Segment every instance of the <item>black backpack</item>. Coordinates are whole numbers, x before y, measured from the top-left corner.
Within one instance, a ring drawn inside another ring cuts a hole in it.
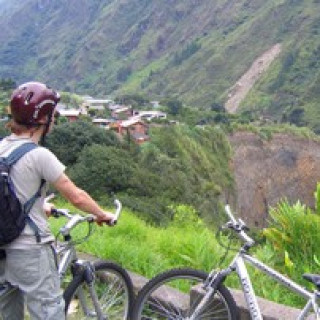
[[[41,194],[41,189],[45,182],[43,179],[39,188],[35,195],[28,200],[24,205],[22,205],[16,195],[14,186],[10,177],[10,169],[18,160],[28,152],[37,147],[37,144],[33,143],[25,143],[17,148],[7,157],[0,157],[0,246],[10,243],[20,235],[27,222],[34,231],[38,243],[41,239],[40,238],[39,229],[29,216],[28,214],[36,200]]]

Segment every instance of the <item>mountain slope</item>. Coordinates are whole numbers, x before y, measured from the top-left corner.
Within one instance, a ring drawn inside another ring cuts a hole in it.
[[[126,92],[143,92],[155,98],[172,96],[196,107],[208,107],[214,102],[224,103],[228,97],[229,90],[250,67],[257,57],[277,43],[281,43],[282,53],[258,82],[241,105],[240,110],[262,110],[268,115],[282,116],[284,110],[289,111],[297,105],[305,107],[303,118],[313,118],[313,108],[319,94],[317,87],[319,72],[318,58],[320,50],[320,15],[319,0],[251,0],[188,0],[184,1],[170,0],[157,1],[153,0],[37,0],[13,1],[9,4],[0,0],[0,77],[12,77],[19,82],[35,78],[48,82],[61,89],[99,95]]]

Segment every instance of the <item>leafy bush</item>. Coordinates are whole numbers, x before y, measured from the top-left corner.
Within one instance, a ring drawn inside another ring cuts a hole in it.
[[[177,227],[184,228],[188,229],[189,227],[191,228],[202,227],[204,226],[196,211],[193,207],[185,205],[178,205],[174,206],[170,206],[173,212],[173,216],[172,225]]]
[[[274,249],[279,267],[281,267],[283,272],[287,272],[294,277],[296,281],[301,281],[301,277],[302,273],[317,273],[319,269],[318,260],[320,256],[320,232],[320,216],[313,210],[298,202],[291,206],[287,201],[282,201],[274,208],[270,212],[271,219],[269,227],[263,231],[268,242]]]
[[[136,165],[132,160],[129,153],[122,149],[110,146],[106,146],[94,144],[95,145],[86,146],[79,155],[79,159],[76,164],[72,166],[69,172],[72,179],[80,186],[95,197],[102,196],[107,193],[116,192],[120,191],[124,192],[131,187],[131,178]]]
[[[76,121],[78,122],[66,123],[62,123],[54,127],[53,132],[47,137],[47,145],[49,149],[53,151],[62,162],[67,166],[72,165],[76,163],[81,152],[85,146],[89,146],[95,144],[110,146],[120,146],[119,141],[115,135],[114,132],[105,130],[94,126],[90,123],[83,121]]]

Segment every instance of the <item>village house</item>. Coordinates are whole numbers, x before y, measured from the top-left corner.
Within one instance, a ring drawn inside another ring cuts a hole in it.
[[[87,113],[92,116],[96,115],[97,112],[103,114],[104,114],[104,111],[107,110],[110,105],[114,103],[113,100],[109,99],[95,99],[89,96],[86,96],[82,98],[84,99],[81,105],[81,108],[85,110],[86,110]]]
[[[86,96],[83,101],[82,106],[88,110],[104,110],[111,104],[113,104],[113,100],[107,99],[95,99],[91,97],[88,97]]]
[[[139,117],[144,120],[151,121],[155,119],[165,119],[167,118],[167,114],[163,112],[159,111],[155,111],[154,110],[150,111],[135,111],[134,114],[135,116]]]
[[[114,119],[110,119],[96,118],[97,119],[93,119],[92,122],[95,126],[102,127],[100,128],[110,129],[110,125],[112,125],[115,121]]]
[[[73,122],[78,120],[80,115],[82,114],[80,109],[59,109],[58,108],[57,113],[59,117],[63,117],[67,118],[68,122]]]
[[[135,143],[140,144],[149,140],[148,131],[149,126],[144,121],[151,121],[155,119],[167,119],[167,114],[158,110],[145,111],[137,110],[133,110],[131,106],[116,104],[111,99],[94,99],[88,96],[89,97],[84,97],[84,101],[79,109],[69,109],[63,106],[58,109],[58,114],[62,117],[66,117],[70,123],[71,122],[78,120],[81,114],[88,114],[92,117],[91,110],[108,110],[110,114],[107,118],[101,117],[92,119],[92,124],[99,127],[106,129],[106,130],[111,129],[115,131],[119,137],[123,139],[128,138],[132,139]]]
[[[132,116],[132,110],[131,106],[115,105],[111,106],[109,108],[111,111],[111,116],[116,119],[120,119],[122,120],[127,119]]]
[[[133,139],[136,143],[140,144],[144,142],[149,140],[149,137],[147,133],[148,131],[148,126],[138,117],[131,117],[130,119],[121,121],[118,121],[111,125],[110,124],[110,128],[116,131],[118,135],[122,137],[122,138],[129,137]]]

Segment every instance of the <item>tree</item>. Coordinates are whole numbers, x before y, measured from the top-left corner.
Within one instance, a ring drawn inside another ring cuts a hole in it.
[[[61,102],[73,108],[73,107],[77,107],[82,101],[82,98],[79,96],[75,94],[72,94],[68,92],[60,92],[61,98]]]
[[[226,111],[223,105],[219,103],[213,102],[215,103],[212,103],[211,107],[211,111],[220,112],[226,112]]]
[[[296,125],[299,126],[304,126],[305,124],[304,118],[303,120],[305,110],[302,108],[295,108],[289,113],[288,118],[287,120],[291,123]]]
[[[75,164],[78,159],[80,153],[85,146],[89,146],[95,144],[99,144],[107,146],[114,146],[121,145],[114,132],[103,129],[95,126],[90,123],[83,121],[78,121],[71,123],[63,123],[56,126],[51,134],[48,136],[47,141],[48,146],[66,166]]]
[[[103,196],[107,193],[116,192],[125,192],[131,185],[131,178],[136,166],[129,152],[125,150],[111,146],[107,146],[95,144],[85,147],[82,151],[76,164],[72,166],[69,173],[74,182],[82,188],[95,197],[99,197]]]
[[[167,104],[168,109],[168,113],[175,116],[179,114],[181,112],[182,108],[183,107],[182,102],[177,99],[170,99],[165,102],[166,106]]]
[[[189,43],[182,51],[178,53],[176,52],[173,59],[173,64],[176,65],[180,65],[183,61],[187,59],[195,53],[201,48],[201,44],[197,43],[197,41],[192,41],[194,42]]]
[[[219,113],[214,117],[214,121],[217,123],[222,123],[226,124],[230,122],[227,114],[225,113]]]
[[[132,67],[130,66],[124,66],[120,68],[117,73],[117,80],[121,82],[125,82],[131,74],[132,72]]]
[[[140,94],[122,94],[124,95],[120,95],[115,98],[115,102],[127,105],[132,105],[133,107],[137,107],[145,104],[149,102],[149,101],[147,98]]]

